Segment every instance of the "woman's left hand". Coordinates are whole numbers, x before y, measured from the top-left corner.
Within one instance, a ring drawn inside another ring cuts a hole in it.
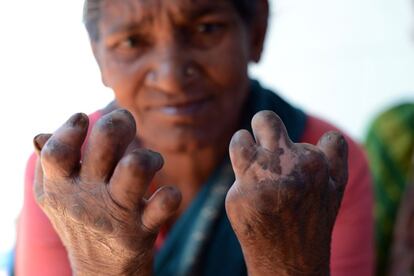
[[[306,144],[296,144],[291,141],[281,120],[274,112],[262,111],[255,115],[252,121],[252,126],[255,138],[246,130],[241,130],[233,136],[230,146],[230,155],[236,179],[226,198],[226,209],[233,228],[240,242],[250,275],[329,275],[329,268],[331,234],[347,180],[347,144],[343,136],[336,132],[327,133],[320,140],[317,146]]]

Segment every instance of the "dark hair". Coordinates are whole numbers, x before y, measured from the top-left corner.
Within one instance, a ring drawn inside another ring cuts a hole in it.
[[[84,4],[83,19],[85,25],[88,33],[91,40],[96,41],[99,39],[99,33],[98,24],[100,16],[100,7],[102,0],[85,0]],[[243,20],[248,24],[250,23],[255,14],[257,1],[255,0],[230,0],[240,15]]]

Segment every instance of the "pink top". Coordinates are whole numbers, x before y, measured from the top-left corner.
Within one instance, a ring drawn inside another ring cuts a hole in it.
[[[373,198],[370,174],[364,152],[354,141],[347,137],[349,145],[349,180],[344,195],[343,201],[334,227],[331,251],[331,275],[335,276],[350,275],[356,276],[360,275],[366,276],[373,275],[374,262],[373,233]],[[32,155],[28,162],[25,178],[25,199],[18,226],[18,236],[16,252],[16,273],[20,276],[33,275],[37,276],[72,275],[66,251],[54,229],[43,212],[36,204],[32,191],[33,185],[36,156]],[[307,143],[316,144],[319,138],[326,132],[330,130],[336,130],[334,126],[309,115],[302,141]],[[91,125],[100,117],[100,112],[90,115]]]

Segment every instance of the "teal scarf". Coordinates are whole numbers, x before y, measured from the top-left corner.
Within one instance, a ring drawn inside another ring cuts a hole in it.
[[[224,203],[225,197],[228,190],[234,182],[234,176],[228,155],[203,187],[184,214],[179,218],[169,233],[165,242],[155,258],[155,275],[160,276],[177,275],[181,276],[194,275],[212,275],[217,276],[226,275],[247,275],[246,268],[241,248],[228,220],[225,210]],[[250,94],[244,110],[243,128],[251,131],[250,121],[255,114],[262,110],[271,110],[278,114],[285,124],[291,139],[298,143],[304,131],[307,116],[301,111],[293,107],[271,91],[265,89],[256,81],[252,81]]]

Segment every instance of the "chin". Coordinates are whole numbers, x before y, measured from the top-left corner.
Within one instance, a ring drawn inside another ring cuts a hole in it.
[[[173,153],[189,153],[198,151],[203,148],[208,147],[212,145],[217,144],[218,140],[216,135],[211,135],[212,133],[207,134],[206,135],[207,131],[199,131],[191,130],[179,131],[175,130],[168,132],[166,131],[162,134],[152,135],[153,139],[146,139],[143,137],[145,146],[146,144],[151,148],[162,153],[164,152]]]

